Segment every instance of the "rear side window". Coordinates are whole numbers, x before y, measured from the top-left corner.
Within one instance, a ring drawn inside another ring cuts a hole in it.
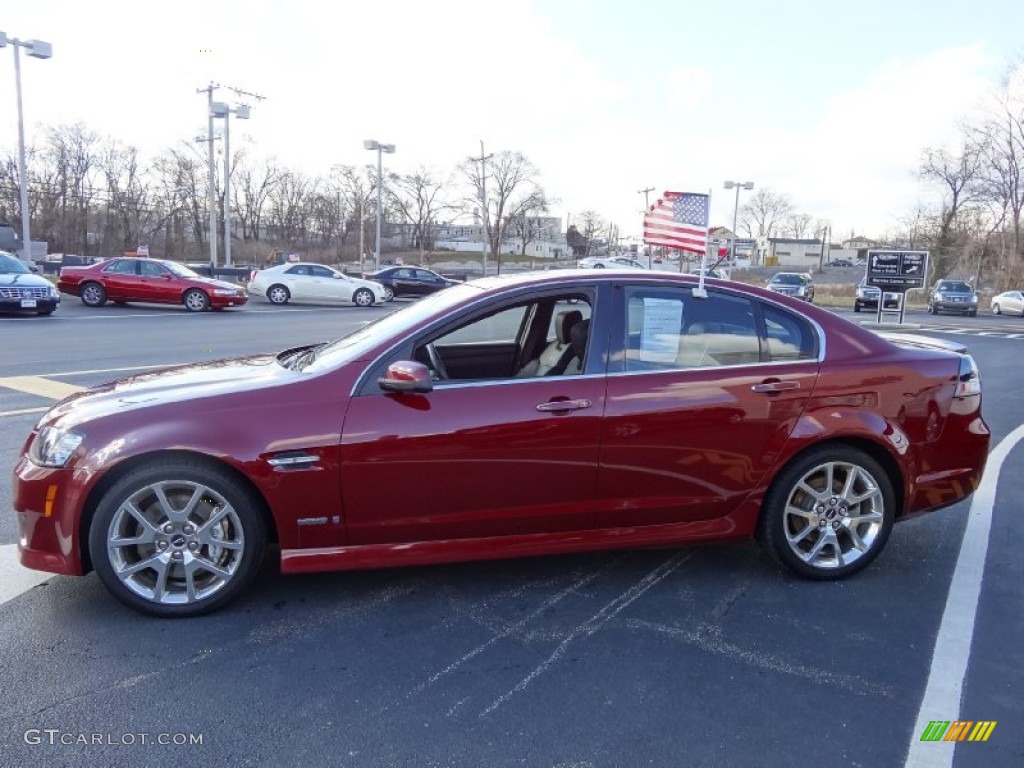
[[[136,268],[138,263],[126,259],[122,259],[114,262],[103,269],[105,273],[123,274],[128,275],[133,275],[137,273]]]
[[[809,323],[795,315],[765,304],[762,309],[763,313],[769,358],[772,361],[779,361],[813,359],[817,357],[818,349],[817,335]]]

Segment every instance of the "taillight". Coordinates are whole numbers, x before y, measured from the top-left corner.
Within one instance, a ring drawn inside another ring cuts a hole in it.
[[[962,398],[981,394],[981,389],[980,374],[976,364],[971,356],[966,354],[961,356],[958,376],[956,388],[954,396],[957,398]]]

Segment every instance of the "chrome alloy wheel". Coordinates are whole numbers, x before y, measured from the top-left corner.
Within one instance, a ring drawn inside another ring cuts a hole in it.
[[[245,551],[245,539],[241,522],[235,508],[220,494],[202,483],[186,480],[167,480],[144,486],[127,497],[114,512],[107,533],[107,554],[114,573],[127,589],[149,602],[167,605],[182,605],[198,603],[221,591],[236,575]]]
[[[798,558],[812,568],[827,570],[851,565],[873,549],[883,528],[884,516],[884,496],[877,480],[864,468],[855,464],[837,461],[824,463],[812,468],[794,485],[787,498],[783,515],[784,530],[789,547]]]

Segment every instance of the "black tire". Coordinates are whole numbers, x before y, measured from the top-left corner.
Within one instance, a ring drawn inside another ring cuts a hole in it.
[[[363,308],[373,306],[375,299],[373,294],[369,289],[363,288],[358,288],[353,295],[352,300],[355,305]]]
[[[854,308],[854,312],[856,313],[860,313],[862,308],[861,304],[856,302],[855,303]]]
[[[772,557],[798,575],[812,580],[838,580],[857,573],[871,563],[884,548],[895,520],[895,496],[892,483],[882,466],[868,454],[850,446],[831,444],[810,450],[791,461],[774,480],[762,506],[757,535],[759,541]],[[846,476],[843,468],[857,472],[855,489],[876,491],[875,497],[847,506],[841,492]],[[824,492],[816,501],[797,486],[801,479],[814,490]],[[833,484],[826,494],[824,468],[833,464]],[[786,513],[791,498],[795,506],[807,511],[808,517]],[[851,530],[867,545],[867,550],[860,553]],[[881,518],[850,524],[851,520],[865,515]],[[825,548],[830,549],[832,560],[823,557]],[[813,547],[825,539],[815,556]],[[794,530],[802,520],[807,525]],[[840,558],[844,545],[850,546]],[[856,552],[854,560],[843,563]],[[791,545],[790,535],[797,538]]]
[[[992,312],[996,315],[1000,315],[1001,313],[1001,309],[998,303],[993,303],[992,308]]]
[[[83,284],[79,290],[79,294],[82,301],[86,306],[93,307],[101,307],[107,302],[107,293],[101,284],[93,281],[90,281]]]
[[[395,296],[392,286],[384,285],[384,298],[385,302],[390,302],[394,300]]]
[[[266,290],[266,297],[271,304],[280,305],[287,304],[290,299],[290,292],[286,286],[279,284],[275,284]]]
[[[977,310],[972,310],[968,312],[967,311],[967,316],[972,317],[976,317],[977,313]]]
[[[592,268],[595,269],[605,269],[605,265],[598,263],[594,264]]]
[[[170,618],[195,616],[218,609],[242,592],[253,580],[264,558],[267,535],[261,500],[251,489],[222,469],[199,460],[171,459],[153,461],[130,472],[119,480],[101,497],[88,532],[88,545],[94,569],[108,591],[125,605],[151,615]],[[154,542],[122,546],[113,553],[107,544],[116,524],[120,538],[144,530],[134,516],[118,514],[129,498],[154,526]],[[165,531],[159,503],[151,487],[163,484],[165,496],[181,512],[192,494],[204,494],[189,515],[172,531]],[[141,568],[125,577],[133,582],[131,587],[117,575],[116,568],[135,565],[148,559],[164,568],[167,599],[155,599],[159,581],[157,568]],[[184,558],[201,565],[192,567],[194,589],[211,590],[190,600],[187,593]],[[215,572],[203,570],[201,563],[209,563],[231,574],[217,586]],[[209,544],[211,540],[242,542],[240,550]],[[210,519],[218,510],[229,509],[219,521]],[[192,535],[185,536],[193,520]]]
[[[205,292],[199,289],[193,288],[188,290],[183,294],[182,301],[183,305],[191,312],[200,312],[207,311],[210,307],[210,298]]]

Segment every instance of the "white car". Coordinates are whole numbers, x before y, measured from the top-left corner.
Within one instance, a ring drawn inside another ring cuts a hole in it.
[[[290,301],[314,303],[351,303],[362,308],[385,302],[385,288],[380,283],[348,276],[326,265],[299,262],[283,264],[254,272],[248,284],[249,293],[266,297],[271,304],[284,305]]]
[[[588,257],[577,262],[578,268],[591,269],[635,269],[646,270],[649,268],[637,260],[624,257],[601,258],[593,257]]]
[[[1011,290],[994,296],[991,302],[991,307],[993,314],[1018,314],[1024,317],[1024,292]]]

